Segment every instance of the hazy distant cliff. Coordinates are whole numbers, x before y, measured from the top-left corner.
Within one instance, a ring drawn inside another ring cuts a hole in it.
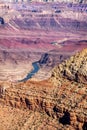
[[[3,0],[6,2],[28,2],[32,1],[41,2],[54,2],[52,1],[57,2],[68,2],[81,3],[87,3],[87,1],[85,0]]]

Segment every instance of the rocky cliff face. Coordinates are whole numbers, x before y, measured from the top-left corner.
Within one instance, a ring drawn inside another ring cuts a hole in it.
[[[81,52],[78,52],[77,54],[73,56],[68,60],[67,60],[58,66],[55,67],[52,73],[52,76],[56,77],[56,80],[60,75],[60,77],[64,77],[70,80],[76,81],[77,82],[81,82],[87,84],[87,49],[85,49]]]
[[[48,53],[50,52],[46,53],[42,55],[40,61],[39,59],[39,63],[41,67],[46,66],[44,67],[49,67],[53,68],[56,64],[58,64],[62,62],[70,56],[70,53],[69,55],[67,54],[62,55],[64,54],[60,52],[59,54],[54,54],[56,53],[52,54],[50,54]]]

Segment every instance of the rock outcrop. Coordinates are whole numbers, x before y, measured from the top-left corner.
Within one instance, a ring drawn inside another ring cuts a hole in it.
[[[87,49],[85,49],[81,52],[78,52],[77,54],[73,56],[68,60],[67,60],[61,64],[57,66],[53,69],[52,76],[53,76],[57,79],[59,77],[64,77],[68,79],[73,81],[80,82],[87,84]]]
[[[61,52],[57,54],[53,53],[54,54],[50,54],[50,52],[43,54],[40,59],[39,62],[40,66],[44,67],[43,66],[54,68],[53,67],[57,64],[58,64],[62,62],[70,56],[70,52],[69,54],[63,54],[63,52]]]
[[[56,87],[51,84],[52,83],[47,81],[39,82],[33,82],[35,81],[30,82],[14,84],[9,83],[9,86],[10,87],[6,88],[4,92],[2,91],[0,93],[0,105],[2,105],[3,107],[4,104],[12,108],[13,109],[21,109],[19,110],[25,111],[25,110],[30,112],[30,110],[32,114],[35,112],[46,116],[51,120],[49,121],[55,120],[56,125],[55,123],[56,130],[59,128],[63,130],[64,129],[82,129],[83,127],[87,128],[86,123],[87,125],[87,116],[86,109],[87,105],[86,98],[86,86],[81,85],[83,84],[72,84],[69,82],[64,80],[64,82],[60,88],[60,86]],[[0,87],[3,87],[0,89],[3,90],[2,88],[6,86],[2,83]],[[31,128],[35,127],[34,126],[34,124],[30,125],[32,124],[28,124],[28,126],[31,125]],[[17,127],[21,128],[24,126],[19,126],[19,124],[16,124]],[[26,117],[27,123],[30,119]],[[38,122],[38,130],[40,126],[40,125]],[[38,115],[35,121],[35,123],[37,119],[39,115]],[[51,123],[48,125],[50,126],[53,124]],[[48,120],[46,117],[46,121],[48,122]],[[45,128],[46,130],[46,126],[44,126]],[[83,86],[83,88],[80,87]],[[11,117],[10,117],[11,119],[13,118]],[[24,124],[23,121],[22,123]],[[76,86],[78,85],[78,87]],[[50,130],[50,128],[48,129]],[[41,118],[40,119],[41,121]],[[15,122],[14,123],[15,125]],[[43,125],[43,122],[42,123]]]

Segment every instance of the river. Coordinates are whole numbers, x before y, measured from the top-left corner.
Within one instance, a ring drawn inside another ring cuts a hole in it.
[[[38,62],[34,62],[32,63],[33,69],[32,68],[31,72],[29,72],[27,76],[23,79],[18,82],[21,82],[26,81],[30,79],[31,77],[32,79],[32,75],[33,76],[37,73],[40,68],[39,67]]]

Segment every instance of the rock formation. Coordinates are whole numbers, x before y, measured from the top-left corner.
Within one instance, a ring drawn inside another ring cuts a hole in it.
[[[82,4],[69,4],[61,3],[63,4],[49,3],[40,3],[36,4],[36,2],[32,3],[26,4],[10,4],[9,9],[5,6],[0,5],[0,15],[5,21],[5,26],[0,26],[0,130],[47,130],[87,130],[87,68],[87,49],[85,49],[81,52],[79,52],[75,55],[65,61],[63,60],[70,56],[83,49],[83,48],[87,48],[87,20],[86,5]],[[44,78],[48,75],[48,67],[54,67],[50,78],[45,80],[43,77],[41,81],[34,81],[34,77],[32,80],[21,82],[15,79],[20,79],[26,76],[27,73],[31,72],[32,68],[32,62],[39,61],[41,74],[38,76],[41,77],[45,71]],[[12,80],[8,80],[11,75]],[[56,12],[57,10],[61,10],[61,12]],[[59,63],[63,61],[60,65]],[[32,8],[35,7],[35,10]]]
[[[83,72],[87,70],[81,66],[83,61],[84,66],[87,61],[87,49],[84,49],[82,52],[78,53],[70,58],[70,59],[61,64],[61,69],[62,69],[61,73],[59,69],[60,65],[54,68],[52,75],[52,77],[48,80],[38,82],[34,81],[27,81],[23,83],[0,82],[0,109],[1,119],[0,121],[1,125],[0,127],[8,130],[13,129],[21,129],[25,130],[30,129],[36,128],[34,129],[40,130],[43,128],[44,130],[48,129],[48,130],[52,129],[57,130],[61,129],[62,130],[72,129],[74,130],[78,129],[79,130],[86,130],[87,128],[87,103],[86,99],[87,97],[86,93],[87,85],[85,84],[84,84],[82,76],[84,77],[84,73]],[[81,73],[82,71],[82,75],[78,75],[81,76],[81,83],[69,80],[63,77],[67,75],[62,74],[63,72],[63,67],[65,63],[65,67],[68,66],[70,67],[74,61],[77,65],[72,67],[78,68],[78,72]],[[3,113],[2,110],[5,110],[5,115],[6,116],[2,117]],[[6,118],[9,113],[9,119],[7,122],[7,118]],[[16,113],[16,121],[15,118],[14,119]],[[19,109],[20,111],[18,115],[18,113]],[[53,83],[55,82],[56,84]],[[20,123],[21,120],[21,125]]]
[[[50,52],[43,54],[40,59],[39,62],[40,66],[43,67],[44,66],[53,68],[56,64],[58,64],[62,62],[70,56],[70,54],[68,55],[61,52],[59,54],[55,54],[54,52],[54,54],[50,54]]]
[[[79,53],[79,51],[76,55],[72,56],[69,60],[67,60],[58,66],[55,67],[53,71],[52,76],[56,77],[57,79],[59,76],[64,77],[70,80],[73,80],[79,82],[86,83],[87,85],[87,49],[84,49],[83,51]]]

